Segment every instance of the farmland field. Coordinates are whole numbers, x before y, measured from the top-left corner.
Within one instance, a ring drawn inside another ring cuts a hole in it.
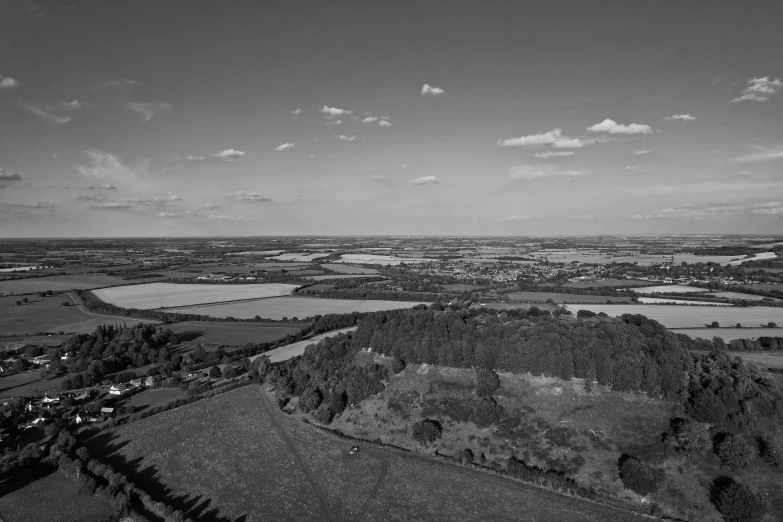
[[[383,277],[378,274],[338,274],[333,274],[329,275],[325,275],[305,276],[306,279],[318,281],[340,279],[355,279],[370,278],[374,278]]]
[[[641,280],[625,279],[603,279],[601,280],[578,282],[570,282],[565,284],[564,286],[578,288],[601,287],[612,287],[649,284],[652,285],[653,283]]]
[[[93,292],[102,301],[126,308],[148,309],[167,308],[213,303],[265,298],[292,294],[298,286],[287,284],[255,284],[239,285],[217,284],[183,284],[161,283],[148,283],[144,284],[97,290]]]
[[[115,317],[87,314],[81,311],[67,295],[55,295],[43,298],[36,297],[28,297],[29,302],[17,307],[15,303],[21,297],[14,296],[0,297],[0,336],[32,334],[42,332],[91,333],[99,325],[116,323],[119,319]],[[72,305],[67,307],[61,306],[64,301],[69,301]],[[127,319],[128,322],[139,323],[139,319]]]
[[[779,352],[727,352],[733,356],[739,356],[744,362],[757,365],[763,369],[772,368],[783,369],[783,352],[777,351]]]
[[[731,299],[740,299],[752,301],[756,300],[760,300],[781,301],[780,299],[772,298],[756,295],[737,292],[715,292],[709,294],[710,296],[721,297]]]
[[[341,257],[340,262],[353,263],[376,264],[381,265],[390,265],[395,266],[401,263],[414,263],[432,261],[432,259],[405,258],[394,256],[370,254],[343,254]]]
[[[281,325],[277,323],[260,324],[254,323],[225,323],[203,322],[183,322],[165,326],[178,334],[182,335],[189,341],[207,344],[220,344],[242,346],[250,342],[254,344],[273,341],[286,337],[287,335],[299,333],[303,327],[296,325]]]
[[[521,301],[544,302],[551,298],[556,303],[605,303],[608,301],[615,303],[631,303],[631,297],[595,296],[597,295],[583,295],[563,293],[543,292],[520,291],[507,294],[510,299],[516,301]]]
[[[311,261],[328,256],[330,254],[327,252],[321,252],[317,253],[284,253],[268,259],[274,260],[283,261]]]
[[[708,290],[703,288],[680,285],[660,285],[658,286],[652,286],[640,288],[630,288],[629,290],[642,294],[661,293],[681,293],[704,292],[708,292]]]
[[[80,275],[70,275],[39,277],[0,281],[0,294],[22,294],[37,293],[49,290],[56,292],[77,289],[90,289],[118,285],[125,285],[129,283],[120,277],[101,275],[103,274],[89,275],[84,274]]]
[[[338,273],[345,274],[377,274],[378,270],[373,268],[369,268],[335,263],[320,264],[323,267]]]
[[[659,322],[669,328],[703,327],[716,321],[723,326],[734,325],[738,323],[748,327],[754,327],[773,322],[783,325],[783,309],[767,307],[712,307],[688,306],[635,305],[583,304],[585,305],[566,305],[567,309],[574,313],[583,308],[597,313],[603,312],[610,316],[619,316],[623,314],[641,314]]]
[[[140,409],[146,407],[154,407],[166,404],[172,401],[182,398],[186,396],[186,392],[178,388],[148,388],[131,396],[124,404],[126,406],[133,406]]]
[[[39,392],[44,393],[51,390],[55,390],[59,391],[63,377],[42,381],[36,378],[35,380],[28,380],[31,374],[38,376],[38,371],[32,371],[5,377],[0,377],[0,398],[12,397],[22,395],[33,395]],[[18,376],[23,374],[26,382],[21,382],[21,380],[13,381],[4,381],[4,379],[10,379]]]
[[[687,306],[731,306],[731,304],[706,301],[687,300],[645,297],[639,297],[638,302],[645,304],[658,304]]]
[[[388,310],[412,307],[423,302],[397,301],[367,300],[333,299],[302,297],[277,297],[253,301],[173,308],[172,312],[206,315],[213,317],[233,317],[239,319],[251,319],[257,315],[266,319],[279,320],[285,317],[291,318],[296,317],[300,319],[317,315],[334,314]]]
[[[449,284],[443,285],[444,289],[449,292],[471,292],[480,290],[486,287],[481,285],[465,284],[456,283],[454,284]]]
[[[241,520],[249,522],[264,520],[331,521],[345,520],[386,521],[419,520],[437,521],[468,520],[574,521],[579,520],[637,520],[630,514],[534,488],[497,476],[447,464],[397,450],[364,444],[357,455],[347,455],[352,443],[279,413],[260,386],[248,386],[195,404],[168,411],[97,436],[88,443],[93,454],[107,454],[109,463],[130,476],[156,499],[165,500],[191,518]]]
[[[111,504],[92,496],[79,495],[79,487],[76,482],[58,472],[54,472],[13,491],[5,491],[5,488],[0,489],[0,517],[5,522],[100,522],[108,519],[116,512]]]
[[[284,361],[303,354],[306,347],[312,344],[316,344],[325,339],[344,333],[355,331],[358,327],[350,327],[342,329],[328,332],[317,335],[305,340],[292,343],[269,351],[262,354],[250,357],[251,362],[263,355],[269,357],[271,363]]]
[[[672,329],[672,333],[681,333],[693,338],[701,338],[710,340],[714,337],[718,337],[727,342],[736,339],[755,339],[762,336],[772,336],[783,337],[783,328],[689,328],[684,329]]]

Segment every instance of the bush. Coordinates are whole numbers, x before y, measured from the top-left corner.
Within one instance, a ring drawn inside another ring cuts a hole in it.
[[[233,378],[237,376],[237,371],[235,367],[229,365],[225,367],[222,373],[222,377],[226,379],[228,379]]]
[[[222,373],[219,367],[215,365],[210,368],[209,375],[210,378],[221,378],[222,374]]]
[[[418,442],[424,445],[429,445],[442,437],[442,426],[437,420],[425,419],[414,424],[412,430],[412,437]]]
[[[702,390],[696,394],[694,399],[689,406],[689,413],[697,420],[713,424],[719,424],[726,418],[728,411],[722,401],[710,390]]]
[[[596,313],[589,310],[580,309],[577,313],[577,317],[580,318],[591,318],[596,316],[597,314]]]
[[[308,388],[302,395],[299,403],[304,412],[308,412],[313,411],[319,408],[323,399],[321,392],[318,388]]]
[[[476,371],[476,392],[478,396],[483,397],[492,395],[500,386],[499,376],[493,370],[485,368],[478,368]]]
[[[755,456],[755,449],[742,438],[734,435],[726,435],[721,442],[716,445],[716,453],[720,459],[723,465],[735,471],[738,471],[746,467],[752,461]]]
[[[499,421],[502,414],[502,408],[490,397],[485,397],[477,404],[471,417],[471,420],[480,428],[488,427]]]
[[[756,494],[746,485],[739,483],[728,477],[719,477],[713,484],[713,489],[712,493],[714,503],[719,512],[724,515],[725,519],[730,522],[750,522],[759,520],[765,512],[765,506],[763,500],[760,495]]]
[[[332,413],[328,406],[323,404],[315,411],[314,417],[316,421],[322,424],[329,424],[332,419]]]
[[[461,464],[465,465],[473,463],[474,457],[474,453],[470,448],[466,448],[461,452],[459,456],[459,460]]]
[[[392,372],[395,374],[399,374],[405,367],[405,362],[400,359],[395,357],[392,361],[391,366]]]
[[[708,450],[710,446],[711,440],[709,429],[709,424],[697,422],[682,418],[673,418],[669,421],[672,432],[674,445],[679,452],[683,453],[686,458],[691,459],[703,456]]]
[[[618,466],[620,478],[626,488],[631,490],[642,496],[646,496],[658,490],[660,485],[658,478],[654,474],[653,470],[636,458],[626,454],[623,454],[618,461]]]
[[[774,468],[783,468],[783,454],[772,439],[764,436],[758,437],[759,453],[763,461],[765,462]]]

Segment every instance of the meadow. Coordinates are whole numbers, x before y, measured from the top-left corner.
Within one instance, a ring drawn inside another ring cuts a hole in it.
[[[394,256],[374,254],[342,254],[339,262],[368,264],[389,265],[395,266],[401,263],[414,263],[432,261],[432,259],[406,258]]]
[[[184,284],[162,283],[149,283],[137,285],[102,289],[93,291],[94,295],[103,301],[124,308],[148,309],[169,308],[205,304],[274,297],[292,294],[299,286],[287,284],[251,284],[241,285],[219,284]]]
[[[345,333],[355,331],[357,327],[346,328],[319,334],[305,340],[295,342],[249,358],[252,361],[262,356],[268,357],[272,363],[281,362],[303,354],[306,347],[312,344],[316,344],[324,339]]]
[[[373,268],[369,268],[335,263],[328,263],[320,265],[323,267],[333,271],[342,274],[377,274],[378,270]]]
[[[356,455],[347,454],[353,443],[280,413],[261,387],[248,386],[198,403],[169,411],[108,431],[87,442],[93,454],[105,454],[116,469],[132,477],[141,488],[196,520],[260,520],[335,521],[342,520],[389,521],[420,520],[437,521],[470,520],[574,521],[579,520],[638,520],[632,515],[467,468],[447,464],[394,449],[363,445]]]
[[[340,279],[355,279],[372,278],[376,278],[380,276],[376,274],[332,274],[330,275],[316,275],[306,276],[306,279],[317,281],[331,280]]]
[[[8,485],[0,489],[0,519],[6,522],[101,522],[110,518],[116,511],[109,502],[92,497],[79,494],[77,483],[58,472],[54,472],[11,491]],[[18,483],[12,486],[19,487]]]
[[[91,275],[82,274],[80,275],[70,275],[38,277],[0,281],[0,294],[23,294],[38,293],[50,290],[56,292],[78,289],[91,289],[117,285],[125,285],[129,283],[120,277],[99,274]]]
[[[782,328],[717,328],[694,328],[672,329],[672,333],[681,333],[687,335],[692,338],[701,338],[710,340],[716,337],[722,338],[726,342],[736,339],[755,339],[762,336],[772,336],[783,337],[783,325],[778,325]]]
[[[62,377],[41,381],[37,371],[29,371],[18,374],[11,375],[6,377],[0,377],[0,398],[14,397],[21,395],[36,395],[40,393],[45,393],[49,391],[59,391],[61,383],[63,379]]]
[[[533,302],[545,302],[550,299],[559,304],[566,303],[605,303],[609,301],[613,303],[631,303],[631,297],[598,296],[594,295],[583,295],[563,293],[520,291],[507,294],[508,298],[514,301]]]
[[[730,299],[736,299],[753,301],[760,300],[758,301],[764,300],[781,302],[781,299],[772,298],[756,295],[737,292],[715,292],[709,294],[710,296],[727,298]]]
[[[602,287],[620,287],[634,285],[654,284],[643,280],[625,279],[599,279],[599,280],[579,282],[570,282],[563,285],[567,287],[579,288]]]
[[[639,288],[630,288],[629,291],[633,291],[640,294],[663,293],[681,293],[704,292],[708,292],[708,289],[683,285],[660,285],[658,286],[651,286]]]
[[[27,335],[41,332],[90,333],[99,325],[116,323],[123,320],[116,317],[86,314],[66,295],[54,295],[43,298],[37,296],[28,298],[29,302],[16,307],[16,301],[22,298],[15,296],[0,297],[0,336]],[[70,302],[71,306],[61,306],[64,301]],[[128,319],[127,321],[136,323],[140,320]]]
[[[285,317],[290,319],[294,317],[303,318],[319,315],[378,311],[412,307],[422,302],[369,300],[332,299],[303,297],[276,297],[265,299],[221,304],[172,308],[172,312],[206,315],[217,318],[232,317],[239,319],[253,319],[256,315],[266,319],[279,320]]]
[[[566,305],[566,308],[574,313],[581,309],[589,310],[597,313],[603,312],[612,317],[624,314],[641,314],[659,322],[668,328],[704,327],[716,321],[722,326],[730,326],[739,323],[746,327],[756,327],[773,322],[779,325],[783,324],[783,309],[767,307],[713,307],[689,306],[636,305],[582,304],[584,305]]]
[[[685,306],[683,305],[708,306],[732,306],[731,304],[706,301],[675,299],[644,297],[639,297],[637,302],[644,304],[653,304],[675,305]]]
[[[188,321],[165,326],[180,335],[184,341],[204,344],[244,346],[250,341],[255,344],[274,341],[300,332],[303,325],[282,325],[278,323],[223,323]]]

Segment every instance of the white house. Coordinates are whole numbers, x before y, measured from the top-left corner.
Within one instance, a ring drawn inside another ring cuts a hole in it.
[[[112,385],[109,391],[109,394],[114,395],[122,395],[126,390],[127,389],[125,385],[119,384],[115,384],[117,385]]]
[[[51,397],[51,398],[47,395],[43,398],[42,402],[45,403],[50,403],[52,404],[61,402],[59,397]]]

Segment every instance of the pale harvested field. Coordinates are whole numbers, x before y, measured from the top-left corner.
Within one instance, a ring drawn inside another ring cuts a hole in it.
[[[377,274],[379,270],[372,268],[368,268],[356,266],[342,264],[332,263],[321,264],[322,268],[323,267],[338,273],[345,274]]]
[[[681,333],[693,338],[701,338],[710,340],[714,337],[718,337],[727,342],[737,339],[755,339],[762,336],[773,337],[783,337],[783,328],[720,328],[716,329],[710,328],[691,328],[689,329],[672,329],[672,333]]]
[[[292,294],[298,286],[287,284],[251,284],[243,285],[195,284],[148,283],[139,285],[102,289],[93,292],[99,299],[117,306],[126,308],[147,309],[167,308],[253,299],[267,298]]]
[[[764,300],[781,301],[780,299],[772,298],[756,295],[737,292],[716,292],[708,294],[711,296],[721,297],[731,299],[740,299],[752,301],[760,300]]]
[[[304,253],[286,253],[276,256],[268,259],[283,261],[312,261],[316,259],[328,256],[330,254],[327,252],[319,252],[310,254]]]
[[[662,304],[679,306],[691,305],[700,306],[732,306],[730,303],[722,303],[703,301],[658,298],[644,297],[638,297],[638,302],[645,304]]]
[[[657,293],[680,293],[703,292],[709,292],[705,289],[696,287],[681,285],[661,285],[659,286],[652,286],[640,288],[632,288],[628,289],[638,293],[646,294]]]
[[[174,312],[207,315],[220,318],[227,317],[233,317],[239,319],[251,319],[257,315],[265,319],[279,320],[284,317],[291,318],[296,317],[300,319],[317,315],[338,314],[357,312],[369,312],[413,307],[422,302],[398,301],[366,300],[332,299],[301,297],[277,297],[261,300],[198,306],[179,307],[170,310]]]
[[[661,323],[668,328],[702,327],[716,321],[722,326],[734,325],[738,323],[749,327],[764,325],[772,321],[780,325],[783,324],[783,308],[759,307],[712,307],[690,306],[636,305],[584,304],[578,305],[565,305],[568,309],[574,313],[581,309],[589,310],[597,313],[603,312],[610,316],[619,316],[623,314],[642,314]]]
[[[394,256],[370,254],[343,254],[341,257],[340,262],[369,264],[390,265],[395,266],[401,263],[414,263],[432,261],[432,259],[405,258]]]
[[[251,362],[252,361],[262,356],[267,356],[272,363],[281,362],[303,354],[306,347],[312,344],[316,344],[325,339],[341,334],[355,331],[359,327],[349,327],[342,329],[328,332],[317,335],[305,340],[292,343],[255,356],[250,357]]]
[[[18,294],[38,293],[49,290],[56,292],[77,289],[89,289],[129,283],[120,277],[101,275],[103,274],[89,275],[84,274],[80,275],[71,275],[40,277],[0,281],[0,294],[7,295],[11,293]]]
[[[376,278],[380,275],[376,274],[332,274],[330,275],[325,275],[305,276],[306,279],[318,281],[340,279],[351,279],[372,278]]]

